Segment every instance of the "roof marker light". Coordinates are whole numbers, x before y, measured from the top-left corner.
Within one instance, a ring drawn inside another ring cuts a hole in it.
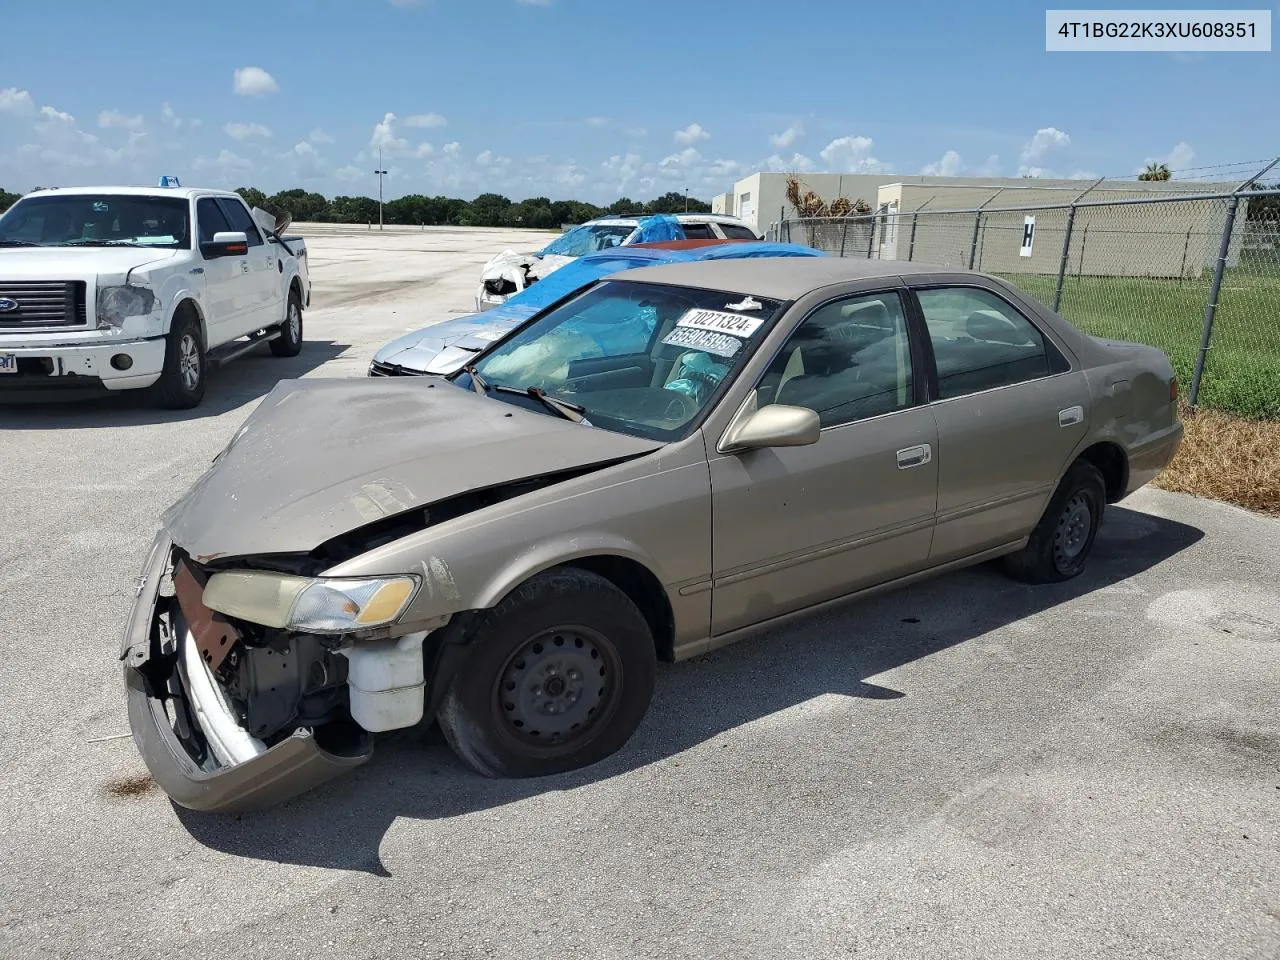
[[[159,187],[180,187],[181,185],[177,177],[176,176],[161,176],[159,183]]]

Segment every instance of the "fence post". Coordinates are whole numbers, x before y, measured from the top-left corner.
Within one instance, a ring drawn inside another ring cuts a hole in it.
[[[968,267],[971,271],[975,265],[976,255],[979,233],[982,221],[982,212],[980,208],[975,217]]]
[[[844,257],[845,253],[845,246],[847,238],[848,226],[848,218],[847,215],[844,219],[841,243],[840,248],[840,257]]]
[[[866,256],[868,260],[872,259],[872,255],[874,244],[878,217],[873,213],[869,219],[869,226],[870,228]]]
[[[1221,286],[1229,253],[1229,248],[1240,198],[1233,196],[1230,201],[1220,244],[1219,253],[1205,311],[1200,348],[1198,353],[1189,395],[1189,405],[1194,408],[1197,402],[1205,364],[1212,337],[1213,327]]]
[[[908,261],[912,261],[913,257],[918,217],[918,210],[913,213],[909,242]]]
[[[1056,284],[1052,309],[1055,313],[1059,311],[1065,275],[1068,263],[1070,246],[1076,210],[1074,202],[1069,209],[1065,227],[1063,244]]]

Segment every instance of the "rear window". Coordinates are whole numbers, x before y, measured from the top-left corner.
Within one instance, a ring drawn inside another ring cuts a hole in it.
[[[695,240],[712,239],[717,239],[717,238],[710,225],[703,223],[683,223],[681,226],[687,239]]]
[[[746,226],[738,224],[729,224],[723,223],[719,225],[725,237],[729,239],[740,240],[750,240],[754,241],[759,239],[757,235]]]

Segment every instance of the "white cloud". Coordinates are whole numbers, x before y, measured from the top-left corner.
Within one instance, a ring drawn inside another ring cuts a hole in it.
[[[369,144],[371,149],[378,150],[393,154],[405,152],[409,149],[408,141],[401,137],[397,136],[395,129],[397,118],[396,114],[387,111],[382,120],[375,125]]]
[[[874,146],[873,140],[863,136],[847,136],[831,141],[819,154],[830,172],[858,173],[875,173],[888,172],[891,165],[880,161],[869,153]]]
[[[423,142],[418,145],[413,152],[413,156],[420,158],[424,158],[432,155],[436,152],[433,145],[427,142]]]
[[[699,123],[692,123],[680,130],[675,131],[673,136],[676,143],[683,145],[691,145],[700,141],[710,139],[710,135]]]
[[[476,164],[482,166],[486,166],[490,164],[492,160],[492,154],[490,150],[487,149],[478,154],[475,160]]]
[[[1045,127],[1038,130],[1024,146],[1020,155],[1019,176],[1046,177],[1052,176],[1052,171],[1046,166],[1046,161],[1061,157],[1063,153],[1071,144],[1071,137],[1063,131],[1053,127]]]
[[[983,164],[974,171],[977,176],[996,176],[1000,175],[1001,169],[1000,157],[996,154],[991,154]]]
[[[320,128],[316,128],[311,131],[308,138],[312,143],[321,144],[331,144],[335,142],[335,138],[324,130]]]
[[[242,177],[254,168],[252,162],[224,148],[215,158],[199,156],[192,162],[192,170],[201,175],[201,178],[215,183],[229,183]]]
[[[460,145],[456,140],[445,144],[442,149],[443,153],[448,156],[457,156],[460,150]]]
[[[584,123],[589,126],[595,128],[602,128],[608,125],[610,121],[609,118],[601,116],[591,116],[584,119]]]
[[[233,122],[223,125],[223,131],[230,137],[240,142],[244,142],[256,138],[266,139],[272,137],[272,130],[258,123],[241,123]]]
[[[624,127],[622,133],[629,138],[636,139],[647,137],[648,131],[646,128],[637,126]]]
[[[641,170],[643,160],[639,154],[629,152],[624,155],[613,155],[607,160],[601,163],[601,167],[607,176],[610,182],[616,184],[616,189],[619,193],[623,193],[630,187]]]
[[[446,125],[447,121],[445,117],[437,113],[414,114],[404,118],[403,122],[405,126],[412,128],[436,128]]]
[[[764,166],[771,171],[780,172],[788,172],[792,171],[803,172],[811,172],[814,168],[814,162],[808,157],[797,152],[788,159],[776,154],[772,155],[764,161]]]
[[[161,119],[164,124],[176,130],[182,129],[184,126],[193,129],[201,126],[202,121],[198,119],[185,119],[177,115],[170,103],[164,102],[161,106]]]
[[[937,176],[952,177],[961,176],[963,169],[963,162],[961,156],[955,150],[947,150],[940,160],[925,165],[921,170],[921,174],[927,176]]]
[[[110,128],[118,128],[132,130],[140,129],[144,123],[141,115],[126,115],[115,109],[98,113],[98,126],[105,129]]]
[[[570,190],[576,190],[586,181],[586,173],[571,160],[556,167],[554,171],[554,178],[556,183]]]
[[[54,121],[67,124],[74,124],[75,117],[66,112],[60,111],[50,106],[46,105],[41,107],[40,111],[40,115],[51,122]]]
[[[353,164],[339,168],[334,171],[334,176],[340,181],[348,183],[364,182],[370,177],[369,172],[363,168]]]
[[[790,147],[804,132],[801,124],[796,123],[786,129],[782,133],[771,135],[769,139],[773,146],[780,149]]]
[[[1180,141],[1164,156],[1149,157],[1144,161],[1144,165],[1151,163],[1162,163],[1168,166],[1172,173],[1176,175],[1180,171],[1186,170],[1193,164],[1196,155],[1193,149],[1184,141]],[[1138,173],[1144,168],[1140,167]]]
[[[292,153],[300,157],[313,157],[317,156],[317,152],[312,144],[307,141],[299,141],[292,149]]]
[[[12,87],[0,89],[0,113],[7,113],[19,115],[27,115],[34,112],[34,102],[28,90]]]
[[[275,79],[263,68],[255,66],[247,66],[234,71],[234,93],[243,96],[260,96],[278,92],[279,87]]]

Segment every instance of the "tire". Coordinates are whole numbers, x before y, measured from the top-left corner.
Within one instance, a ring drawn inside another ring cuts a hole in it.
[[[1004,572],[1012,578],[1023,582],[1037,584],[1065,581],[1079,575],[1084,569],[1103,518],[1106,502],[1105,482],[1099,470],[1090,462],[1079,460],[1067,471],[1025,547],[1002,561]]]
[[[586,571],[566,567],[538,575],[516,589],[495,608],[482,612],[470,627],[471,653],[446,691],[437,718],[446,739],[458,756],[476,771],[489,777],[538,777],[576,769],[599,761],[619,750],[633,734],[647,711],[654,685],[655,647],[647,622],[633,602],[608,580]]]
[[[153,387],[154,395],[161,406],[171,409],[190,409],[199,405],[204,396],[208,364],[198,321],[187,312],[176,317],[166,341],[164,365],[160,378]]]
[[[303,340],[303,324],[301,300],[296,290],[291,289],[288,297],[285,322],[281,326],[281,335],[268,343],[272,354],[278,357],[295,357],[301,352]]]

